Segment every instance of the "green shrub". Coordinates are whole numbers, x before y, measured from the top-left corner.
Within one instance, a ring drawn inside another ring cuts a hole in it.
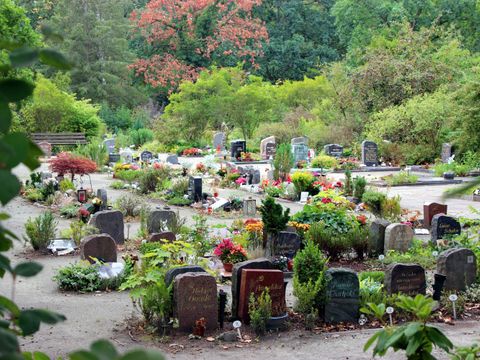
[[[37,188],[27,188],[25,191],[24,195],[29,201],[36,202],[44,200],[44,197],[42,192]]]
[[[121,211],[125,216],[129,216],[133,217],[139,215],[139,209],[142,205],[144,203],[143,199],[138,196],[131,194],[125,194],[118,198],[115,202],[115,208]]]
[[[406,171],[400,171],[398,173],[384,177],[385,182],[390,186],[394,186],[406,184],[414,184],[418,182],[418,176],[417,176]]]
[[[50,241],[55,238],[56,230],[58,223],[51,212],[47,211],[33,219],[29,218],[25,224],[25,228],[27,239],[31,244],[35,250],[46,249]]]
[[[76,190],[76,188],[74,184],[70,179],[66,178],[64,178],[59,184],[59,188],[62,193],[64,193],[68,190]]]
[[[383,193],[378,191],[372,190],[367,190],[369,191],[365,191],[361,199],[368,207],[371,212],[377,215],[381,215],[382,204],[384,200],[385,200],[387,196]]]
[[[183,197],[184,196],[176,196],[168,200],[168,205],[177,206],[188,206],[192,204],[193,202],[191,199]]]
[[[357,224],[353,224],[351,230],[347,233],[348,239],[346,243],[350,245],[357,255],[358,260],[363,260],[368,251],[369,243],[369,227],[364,225]]]
[[[75,204],[70,204],[62,207],[59,211],[60,215],[61,215],[67,218],[74,218],[78,216],[79,206]]]
[[[115,180],[110,183],[110,187],[113,189],[119,190],[124,188],[125,185],[123,181],[119,180]]]
[[[170,187],[173,193],[178,196],[182,196],[187,193],[189,186],[189,179],[185,177],[180,177],[182,178],[176,178],[171,181],[171,187]]]
[[[166,175],[165,171],[158,169],[149,169],[141,174],[138,179],[139,181],[139,188],[141,193],[146,194],[156,191],[158,185],[163,179]]]
[[[46,199],[50,196],[55,194],[55,186],[53,181],[49,181],[41,187],[40,188],[41,194],[42,192],[43,199]]]
[[[313,241],[307,240],[305,248],[297,252],[294,261],[294,271],[293,284],[294,294],[297,298],[296,309],[307,315],[316,309],[320,309],[324,304],[325,298],[325,292],[326,282],[325,273],[327,269],[326,265],[328,260]]]
[[[319,247],[319,249],[323,251],[332,259],[336,260],[346,251],[351,248],[349,241],[351,239],[344,233],[340,233],[332,227],[328,226],[323,222],[318,222],[310,225],[310,229],[305,234],[306,238],[310,240]]]
[[[102,282],[96,266],[92,265],[87,261],[75,263],[59,269],[54,278],[61,290],[70,291],[91,292],[99,290]]]
[[[392,222],[398,222],[400,219],[402,213],[402,209],[400,203],[400,197],[401,196],[397,195],[393,197],[386,197],[382,203],[381,208],[381,217],[389,220]]]
[[[141,128],[137,130],[134,129],[129,131],[128,135],[129,135],[131,140],[136,147],[139,147],[148,142],[152,141],[154,137],[154,134],[152,130],[145,128]]]
[[[385,302],[386,294],[383,288],[383,282],[376,281],[376,280],[370,277],[366,277],[360,281],[360,306],[365,307],[367,303],[381,304]]]
[[[269,186],[265,187],[264,191],[268,196],[276,198],[281,197],[285,192],[285,188],[283,184],[283,182],[281,185],[277,186]]]
[[[98,168],[100,168],[108,162],[108,150],[103,141],[103,139],[99,138],[90,138],[89,143],[84,145],[80,145],[74,152],[75,154],[80,155],[89,159],[96,163]]]
[[[115,173],[115,178],[128,182],[130,184],[135,181],[139,179],[142,176],[143,172],[142,170],[131,170],[126,169],[122,170],[117,170]]]
[[[290,209],[288,208],[284,209],[280,204],[276,203],[274,199],[268,196],[265,200],[262,201],[262,205],[260,208],[260,212],[262,216],[262,220],[264,225],[264,231],[270,234],[278,234],[279,232],[284,230],[290,218],[289,215]]]
[[[363,271],[359,273],[358,274],[359,281],[365,280],[365,279],[369,278],[376,282],[382,283],[384,282],[385,274],[383,271]]]
[[[266,331],[267,326],[267,322],[272,315],[272,303],[268,288],[264,289],[261,294],[257,300],[252,292],[249,297],[249,303],[248,312],[250,319],[250,324],[253,329],[257,335],[263,335]]]
[[[353,183],[353,196],[358,199],[362,199],[367,183],[366,179],[364,177],[360,177],[358,176],[354,178]]]
[[[328,155],[322,154],[321,154],[317,156],[311,161],[311,166],[314,168],[329,169],[334,168],[338,166],[338,162],[336,158]]]
[[[472,168],[468,165],[466,165],[460,164],[456,162],[451,162],[453,163],[437,163],[434,167],[435,176],[443,176],[443,173],[448,172],[454,172],[456,176],[466,176],[471,169],[472,171]]]
[[[297,171],[291,176],[291,180],[295,187],[298,193],[304,192],[308,190],[312,185],[315,179],[315,177],[309,172],[305,172]]]
[[[274,171],[274,177],[277,181],[279,179],[286,180],[287,177],[294,164],[294,160],[293,155],[291,149],[291,145],[287,143],[283,143],[278,145],[275,156],[273,161]]]

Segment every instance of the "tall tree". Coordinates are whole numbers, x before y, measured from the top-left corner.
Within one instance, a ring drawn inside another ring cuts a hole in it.
[[[330,13],[334,0],[307,1],[303,0],[264,0],[256,11],[259,17],[265,21],[269,35],[269,42],[264,44],[264,57],[259,59],[259,65],[258,74],[271,81],[290,79],[291,80],[302,80],[304,76],[311,76],[317,73],[316,69],[321,65],[339,58],[338,41],[335,31],[334,20]]]
[[[243,61],[255,67],[255,60],[261,53],[261,41],[268,38],[267,31],[261,21],[253,16],[252,11],[254,7],[260,4],[262,0],[200,0],[151,0],[140,13],[132,12],[132,19],[135,25],[140,31],[148,46],[145,57],[137,60],[133,65],[137,75],[143,78],[145,82],[153,87],[169,92],[176,88],[183,79],[195,80],[200,70],[214,63],[221,66],[234,65],[239,61]]]
[[[65,53],[69,54],[77,65],[71,73],[71,88],[78,96],[91,99],[98,103],[104,101],[113,106],[125,105],[132,106],[144,99],[142,93],[134,86],[131,72],[128,68],[128,64],[135,58],[128,46],[128,41],[130,26],[127,10],[130,5],[128,0],[81,0],[75,1],[59,0],[55,8],[55,13],[51,22],[55,29],[64,36],[65,40],[63,44]]]

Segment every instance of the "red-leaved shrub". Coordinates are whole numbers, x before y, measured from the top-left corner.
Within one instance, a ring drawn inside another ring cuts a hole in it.
[[[49,161],[50,166],[50,170],[57,173],[61,176],[67,174],[71,174],[72,182],[75,175],[82,175],[92,173],[96,171],[97,167],[96,163],[93,161],[84,157],[74,155],[68,152],[62,152],[57,155],[57,157]]]

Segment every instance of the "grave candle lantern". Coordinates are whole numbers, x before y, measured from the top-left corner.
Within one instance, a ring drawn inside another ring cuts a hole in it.
[[[87,200],[87,193],[86,189],[81,188],[77,190],[77,198],[80,203],[85,203]]]

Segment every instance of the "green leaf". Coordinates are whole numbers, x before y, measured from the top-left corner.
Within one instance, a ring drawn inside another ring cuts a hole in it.
[[[33,84],[23,80],[11,79],[6,79],[4,80],[0,80],[0,101],[5,102],[17,102],[27,98],[33,93],[34,88]]]
[[[4,221],[9,219],[10,217],[11,216],[7,213],[0,213],[0,221]]]
[[[10,261],[6,256],[0,254],[0,269],[2,269],[11,272]],[[3,274],[2,275],[3,277]]]
[[[5,205],[16,196],[18,195],[21,187],[21,185],[17,178],[7,170],[3,169],[0,169],[0,184],[2,184],[2,191],[0,191],[0,202]]]
[[[35,353],[29,352],[23,352],[23,356],[24,360],[50,360],[50,358],[45,354],[41,352],[33,352]]]
[[[106,340],[99,340],[95,342],[90,346],[92,353],[94,353],[98,359],[102,360],[106,360],[113,359],[117,357],[118,357],[118,353],[114,346],[108,341]]]
[[[33,262],[26,262],[18,264],[14,269],[13,272],[17,275],[25,277],[31,277],[36,275],[44,268],[41,264]]]
[[[375,341],[381,334],[381,333],[385,331],[386,330],[379,330],[381,331],[377,331],[372,337],[371,336],[365,344],[363,350],[366,351],[370,348]]]
[[[16,336],[10,331],[4,328],[0,327],[0,348],[2,352],[6,353],[10,353],[10,352],[14,353],[18,351],[19,347],[18,341]]]
[[[33,334],[39,330],[41,323],[53,324],[57,323],[66,319],[63,315],[46,310],[40,309],[34,309],[30,310],[25,310],[21,311],[18,322],[19,327],[22,329],[24,336]]]
[[[422,343],[424,339],[420,334],[416,334],[418,335],[408,339],[408,345],[406,349],[406,353],[407,357],[411,356],[411,355],[415,354],[422,344]]]
[[[30,170],[34,170],[40,166],[40,163],[39,159],[43,154],[42,150],[33,142],[29,139],[29,144],[27,157],[23,160],[23,162]]]
[[[411,337],[420,330],[423,326],[423,324],[415,322],[408,324],[408,325],[405,330],[405,334],[407,337]]]
[[[7,102],[0,102],[0,133],[7,133],[11,125],[12,118],[12,114]]]
[[[20,133],[11,133],[6,135],[2,139],[2,150],[0,153],[0,162],[4,164],[7,168],[11,169],[13,168],[22,162],[27,158],[29,146],[29,139],[24,135]]]
[[[3,308],[8,310],[10,313],[16,317],[19,315],[20,311],[18,307],[14,302],[7,298],[3,296],[0,296],[0,307],[4,307]]]
[[[72,360],[99,360],[94,354],[85,350],[81,350],[73,353],[69,354],[69,358]]]
[[[38,56],[38,50],[26,47],[23,47],[16,49],[10,53],[9,57],[11,63],[13,67],[22,67],[29,66],[37,60]]]
[[[120,356],[120,360],[140,360],[138,359],[147,360],[165,360],[165,357],[158,351],[149,350],[137,349],[139,350],[134,350],[127,353],[121,357]]]
[[[40,51],[40,59],[44,64],[49,65],[58,69],[63,70],[69,70],[73,67],[71,62],[66,59],[64,55],[59,52],[56,51],[51,49],[43,49],[41,50]]]
[[[426,326],[427,336],[435,346],[439,347],[447,352],[454,347],[452,343],[438,328],[429,326],[427,328]]]

